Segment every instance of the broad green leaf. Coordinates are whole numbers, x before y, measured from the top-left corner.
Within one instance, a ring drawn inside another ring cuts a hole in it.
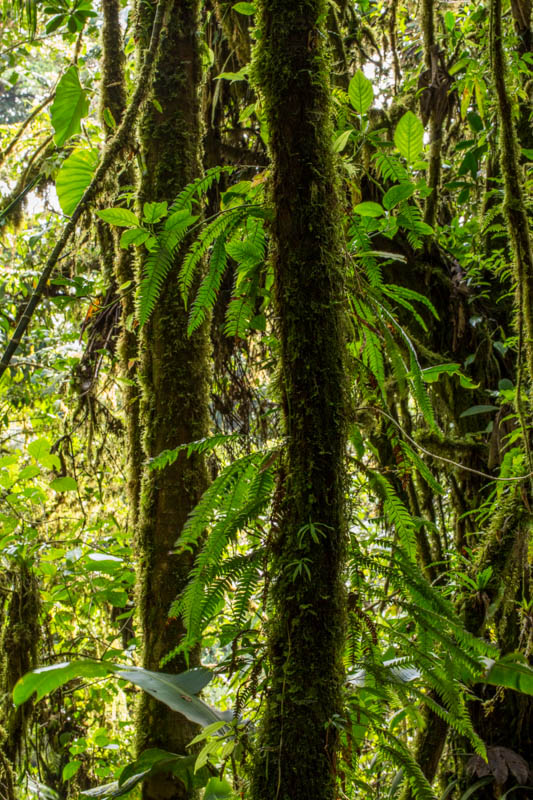
[[[18,480],[29,480],[39,475],[41,471],[39,467],[35,465],[28,465],[20,470],[18,474]]]
[[[256,10],[254,3],[248,2],[238,2],[232,6],[233,10],[241,14],[246,15],[253,15]]]
[[[362,115],[371,107],[374,97],[374,95],[371,81],[365,76],[361,70],[358,71],[349,83],[348,92],[349,98],[352,105],[357,112]]]
[[[232,714],[226,715],[210,707],[200,699],[189,693],[180,681],[180,675],[175,675],[151,672],[137,667],[116,667],[117,676],[133,683],[164,704],[187,717],[191,721],[197,723],[203,727],[215,721],[223,720],[228,721],[232,718]]]
[[[62,780],[67,781],[71,779],[77,772],[81,766],[82,762],[79,760],[72,760],[65,765],[62,772]]]
[[[109,674],[109,665],[91,660],[87,660],[79,662],[66,662],[46,667],[37,668],[23,676],[14,687],[13,698],[15,705],[20,705],[26,701],[35,693],[37,701],[74,678],[91,678],[104,677]]]
[[[441,374],[447,374],[454,375],[460,373],[460,365],[457,363],[450,363],[446,364],[435,365],[424,369],[421,372],[424,382],[430,383],[435,382],[438,380]]]
[[[108,554],[96,552],[89,552],[84,558],[84,562],[87,562],[89,570],[103,572],[108,574],[112,574],[123,565],[124,561],[119,557]]]
[[[56,177],[56,190],[62,211],[68,216],[72,214],[91,181],[98,162],[98,154],[96,150],[82,149],[75,149],[62,165]]]
[[[488,405],[476,405],[469,408],[460,414],[460,418],[463,418],[480,414],[489,413],[495,410],[497,410],[498,406]]]
[[[168,204],[165,200],[162,202],[145,203],[143,207],[143,222],[150,224],[154,224],[163,218],[167,214]]]
[[[55,468],[59,469],[61,465],[60,460],[57,454],[51,453],[51,446],[49,442],[46,438],[42,437],[31,442],[28,446],[28,451],[33,458],[40,464],[48,469]]]
[[[392,187],[392,188],[387,191],[383,198],[383,205],[385,209],[390,210],[400,203],[402,201],[410,197],[415,192],[415,186],[410,183],[403,183]]]
[[[36,669],[22,677],[14,687],[13,698],[16,705],[21,705],[35,693],[37,700],[71,680],[77,678],[105,677],[112,675],[135,684],[152,696],[174,710],[182,714],[188,719],[204,727],[214,722],[229,721],[233,718],[233,711],[221,712],[212,708],[188,691],[189,687],[195,688],[205,684],[208,671],[200,667],[201,676],[197,674],[198,670],[194,670],[177,675],[152,672],[139,667],[113,664],[108,662],[98,662],[93,660],[75,661]]]
[[[80,792],[80,796],[86,798],[97,798],[100,800],[104,800],[104,798],[117,798],[126,795],[131,791],[149,774],[150,770],[145,771],[132,776],[122,784],[117,781]]]
[[[375,202],[370,201],[366,201],[358,204],[355,206],[354,211],[357,215],[368,217],[372,217],[376,218],[381,216],[384,214],[384,210],[382,206]]]
[[[116,207],[97,211],[97,215],[104,221],[110,224],[120,227],[132,227],[130,226],[140,227],[140,222],[136,215],[130,210],[123,208]]]
[[[46,438],[42,437],[31,442],[28,446],[28,452],[38,461],[40,461],[42,457],[46,456],[50,453],[51,447],[50,442]]]
[[[346,146],[352,133],[352,129],[348,129],[342,133],[337,137],[335,139],[333,143],[333,152],[342,152]]]
[[[512,689],[523,694],[533,695],[533,670],[521,654],[518,653],[505,656],[498,661],[488,658],[483,659],[486,666],[486,671],[480,681],[481,682],[493,685]]]
[[[89,106],[86,93],[80,83],[77,66],[72,65],[60,80],[56,90],[55,100],[51,108],[51,120],[55,133],[54,142],[57,146],[61,146],[72,136],[81,131],[81,120],[88,114]]]
[[[420,154],[423,148],[423,140],[424,128],[420,119],[412,111],[407,111],[398,122],[394,136],[394,142],[403,157],[410,163],[416,160]]]
[[[204,800],[226,800],[234,796],[232,788],[230,784],[226,780],[212,777],[205,788]]]
[[[77,491],[77,483],[75,479],[70,476],[65,476],[63,477],[59,477],[55,479],[50,483],[50,487],[56,492]]]
[[[130,228],[122,233],[120,240],[120,247],[125,249],[126,248],[133,244],[138,246],[144,243],[151,236],[150,232],[141,228]]]
[[[445,25],[448,31],[450,32],[454,29],[455,25],[455,18],[454,14],[450,11],[447,11],[444,17]]]

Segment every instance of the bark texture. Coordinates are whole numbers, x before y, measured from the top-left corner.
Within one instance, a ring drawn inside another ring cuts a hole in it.
[[[335,162],[331,150],[329,64],[326,51],[326,3],[321,0],[261,0],[258,4],[259,32],[253,74],[268,118],[273,175],[271,196],[274,212],[272,231],[275,294],[281,352],[281,388],[286,445],[276,493],[272,547],[269,644],[269,687],[252,782],[253,800],[332,800],[335,795],[337,735],[332,720],[342,712],[341,700],[345,602],[342,579],[345,545],[344,494],[345,423],[344,413],[343,258],[338,222],[339,213]]]
[[[139,188],[139,202],[172,201],[183,187],[201,174],[201,133],[199,91],[201,76],[198,29],[199,0],[172,1],[167,25],[163,32],[151,97],[158,102],[146,105],[139,127],[143,168]],[[147,460],[163,451],[206,436],[208,432],[209,368],[209,338],[206,324],[191,337],[187,337],[187,315],[177,283],[181,257],[178,253],[149,322],[142,328],[140,373],[142,386],[141,416],[144,454]],[[207,487],[208,479],[204,460],[197,455],[188,459],[184,455],[160,473],[145,468],[142,481],[137,543],[139,562],[139,613],[143,643],[143,667],[152,670],[162,670],[161,660],[178,647],[184,633],[181,619],[168,618],[170,605],[186,584],[192,561],[192,554],[177,555],[173,553],[175,543],[189,514]],[[146,695],[142,698],[138,722],[138,745],[140,750],[157,747],[182,754],[195,733],[193,726],[182,717]],[[180,780],[162,773],[144,783],[143,798],[182,800],[190,795]],[[152,23],[153,9],[141,0],[138,5],[136,38],[142,47]],[[165,662],[164,671],[178,673],[188,668],[182,653]],[[193,653],[188,665],[195,665]]]

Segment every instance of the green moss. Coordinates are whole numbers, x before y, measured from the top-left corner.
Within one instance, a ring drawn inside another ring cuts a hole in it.
[[[142,444],[145,459],[207,435],[209,430],[210,352],[208,326],[204,325],[190,339],[187,335],[188,316],[178,287],[177,276],[186,243],[169,274],[153,314],[140,333],[139,377],[142,391],[140,414],[143,435]],[[139,126],[143,171],[140,177],[138,196],[139,203],[164,200],[171,202],[183,187],[201,173],[201,143],[202,134],[199,91],[202,76],[197,29],[199,6],[197,0],[173,3],[167,26],[162,34],[160,55],[154,77],[153,96],[159,104],[146,104]],[[179,556],[171,551],[189,514],[209,484],[204,458],[196,455],[187,460],[184,454],[160,473],[145,469],[142,478],[136,546],[139,560],[138,577],[138,609],[143,641],[143,666],[158,671],[162,658],[179,645],[184,633],[182,620],[167,618],[170,605],[186,584],[194,557],[188,553]],[[137,725],[139,749],[158,747],[182,754],[195,733],[194,725],[147,696],[142,699]],[[166,775],[146,782],[143,791],[146,798],[183,798],[190,796],[180,782]],[[137,13],[137,27],[141,49],[145,44],[153,9],[141,1]],[[174,672],[182,671],[188,667],[183,654],[178,654],[165,663],[164,670]],[[193,652],[188,665],[198,662],[198,654]]]
[[[337,737],[332,721],[342,710],[341,699],[345,604],[342,577],[345,542],[344,493],[345,409],[343,286],[343,249],[337,222],[338,196],[336,165],[331,149],[331,116],[328,57],[323,26],[327,11],[325,2],[283,0],[259,1],[259,33],[252,71],[269,124],[272,173],[271,197],[275,215],[272,226],[275,297],[281,353],[281,392],[287,445],[276,494],[276,523],[270,571],[269,689],[252,782],[253,799],[334,798]],[[311,522],[321,531],[317,543],[304,531]]]

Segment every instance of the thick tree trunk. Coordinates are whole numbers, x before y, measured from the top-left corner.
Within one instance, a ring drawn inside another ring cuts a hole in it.
[[[324,0],[259,0],[259,41],[255,55],[255,78],[269,122],[274,216],[272,231],[276,303],[281,354],[281,380],[286,446],[278,482],[272,547],[269,646],[269,690],[258,745],[252,784],[253,800],[327,800],[335,796],[337,735],[334,720],[342,711],[341,700],[345,602],[342,579],[345,544],[344,493],[345,424],[344,415],[343,260],[338,221],[339,210],[334,159],[331,150],[329,71],[323,26],[327,9]]]
[[[176,0],[171,5],[168,23],[163,33],[153,89],[154,103],[147,104],[140,122],[141,153],[143,168],[139,189],[139,202],[172,200],[185,185],[201,174],[201,133],[199,93],[201,69],[197,23],[199,0]],[[180,261],[179,253],[150,319],[141,332],[141,361],[143,446],[146,458],[207,435],[210,364],[208,326],[204,326],[191,337],[187,338],[187,314],[177,283]],[[173,554],[174,545],[189,514],[207,487],[208,478],[203,457],[197,456],[188,459],[184,455],[160,473],[145,469],[142,482],[137,543],[139,562],[139,613],[143,643],[143,667],[153,670],[161,670],[161,660],[179,646],[184,631],[181,620],[167,617],[170,606],[187,582],[193,556]],[[138,721],[138,745],[140,750],[157,747],[182,754],[196,731],[185,719],[149,697],[143,696]],[[188,796],[183,784],[170,776],[160,775],[145,782],[143,792],[145,798],[181,800]],[[148,4],[140,0],[137,15],[137,39],[142,47],[154,13]],[[164,665],[164,671],[179,672],[187,668],[184,655],[172,655]],[[196,656],[192,653],[189,664],[194,665]]]

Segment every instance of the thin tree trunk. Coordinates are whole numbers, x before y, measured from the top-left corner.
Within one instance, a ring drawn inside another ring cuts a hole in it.
[[[143,454],[141,442],[139,412],[139,399],[140,389],[136,381],[137,363],[137,336],[134,329],[135,265],[132,249],[122,249],[119,245],[119,234],[112,234],[105,225],[109,236],[114,236],[110,245],[113,261],[112,275],[121,301],[121,327],[118,349],[123,386],[122,396],[125,415],[127,454],[129,517],[133,530],[137,522]],[[126,108],[126,89],[119,0],[106,0],[103,7],[102,50],[102,76],[100,110],[100,117],[108,138],[113,136],[112,120],[117,125],[121,124]],[[135,173],[128,154],[117,175],[115,189],[120,192],[135,184]]]
[[[182,672],[188,666],[182,653],[171,655],[182,639],[184,631],[181,619],[168,618],[169,607],[186,584],[192,562],[192,554],[175,555],[174,545],[189,514],[207,487],[208,477],[203,457],[183,455],[160,473],[145,468],[142,481],[137,540],[139,563],[139,613],[143,643],[143,667],[153,670],[162,669],[161,660],[171,654],[163,667],[166,672]],[[141,331],[141,363],[139,368],[143,392],[141,410],[144,454],[147,460],[162,451],[207,436],[209,423],[208,413],[210,360],[208,325],[204,325],[189,339],[187,335],[187,313],[176,281],[182,254],[178,254],[150,320]],[[201,174],[201,139],[200,96],[201,66],[198,31],[199,0],[174,0],[166,29],[163,33],[152,95],[156,102],[146,105],[139,128],[143,169],[139,186],[139,203],[172,200],[184,186]],[[139,749],[157,747],[182,754],[195,733],[194,727],[181,716],[146,695],[142,698],[137,725]],[[144,798],[182,800],[190,795],[179,779],[164,774],[145,781],[143,789]],[[140,0],[137,13],[137,40],[142,48],[154,13],[148,4]],[[189,658],[189,667],[198,661],[194,652]]]
[[[276,494],[272,551],[269,642],[269,687],[252,780],[252,800],[332,800],[335,794],[337,736],[334,721],[342,712],[341,702],[345,601],[342,577],[345,547],[344,491],[345,421],[343,312],[343,253],[338,224],[339,208],[335,164],[331,149],[331,114],[328,59],[323,24],[328,6],[324,0],[259,0],[259,33],[254,72],[269,124],[274,216],[272,231],[276,305],[281,353],[281,386],[286,445]]]

